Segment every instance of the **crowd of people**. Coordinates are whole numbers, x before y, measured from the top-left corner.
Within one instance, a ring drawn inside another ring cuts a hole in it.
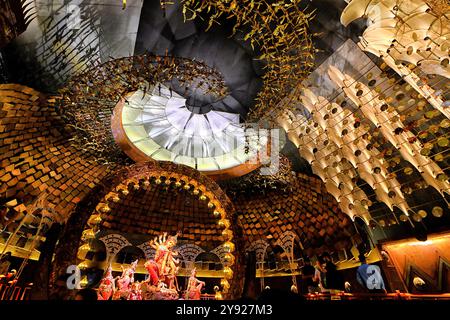
[[[325,293],[352,292],[350,282],[345,279],[342,272],[338,271],[337,267],[328,253],[324,253],[316,259],[314,265],[308,257],[304,258],[304,265],[301,272],[302,278],[300,292],[297,287],[291,288],[291,293],[306,295],[304,294]],[[367,293],[387,293],[380,267],[374,264],[368,264],[365,256],[362,253],[359,258],[361,264],[356,270],[355,279]],[[17,281],[16,276],[16,270],[10,270],[11,260],[12,255],[9,251],[0,258],[0,284],[12,285]],[[184,298],[197,300],[205,283],[197,280],[196,277],[195,269],[189,280],[187,293],[190,294]],[[97,300],[105,290],[99,290],[100,293],[92,289],[84,289],[77,292],[75,300]],[[266,288],[261,296],[268,297],[273,290]],[[61,287],[65,286],[66,279],[62,279]],[[109,278],[105,277],[102,281]],[[111,290],[110,295],[114,292]]]
[[[327,252],[318,257],[314,265],[313,266],[309,258],[304,258],[304,265],[302,269],[302,277],[303,293],[324,293],[351,292],[352,290],[350,283],[351,282],[345,281],[343,274],[338,271],[336,264],[332,261],[331,257]],[[369,293],[387,293],[380,268],[376,265],[368,264],[365,256],[362,253],[359,257],[361,264],[357,269],[355,277],[358,283]]]

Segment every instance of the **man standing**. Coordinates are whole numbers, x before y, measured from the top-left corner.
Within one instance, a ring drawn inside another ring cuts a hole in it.
[[[343,291],[344,289],[344,280],[341,273],[337,270],[337,267],[332,261],[330,254],[326,252],[322,256],[323,260],[325,263],[325,288],[328,289],[333,293],[335,291]]]
[[[311,265],[310,259],[307,256],[304,260],[305,265],[302,268],[302,282],[303,286],[302,293],[305,294],[309,293],[320,292],[319,284],[320,278],[320,273],[315,267]]]
[[[378,266],[374,265],[367,264],[366,258],[365,258],[364,254],[360,254],[359,258],[361,263],[357,270],[357,281],[365,288],[371,293],[387,293],[385,286],[384,281],[382,277],[380,268]]]

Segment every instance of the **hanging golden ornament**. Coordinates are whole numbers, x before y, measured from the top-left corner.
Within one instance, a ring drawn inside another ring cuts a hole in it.
[[[445,129],[450,127],[450,121],[449,119],[445,119],[440,122],[440,127]]]
[[[91,227],[95,226],[101,223],[102,220],[100,214],[94,214],[96,215],[91,215],[91,217],[89,219],[87,224]]]
[[[427,214],[428,213],[424,210],[419,210],[418,213],[422,218],[426,218]]]
[[[225,242],[223,246],[226,251],[226,252],[230,253],[234,252],[235,248],[235,246],[232,242],[228,241],[226,242]]]
[[[437,144],[441,147],[447,147],[449,145],[449,141],[447,137],[441,137],[437,140]]]
[[[81,260],[85,259],[86,258],[86,254],[91,250],[90,245],[86,243],[80,247],[79,248],[77,253],[77,257]]]
[[[436,162],[440,162],[444,161],[445,158],[444,157],[442,154],[438,154],[436,155],[435,155],[434,159]]]
[[[421,155],[425,156],[429,156],[431,152],[432,146],[432,144],[430,148],[429,144],[425,144],[425,145],[420,152]]]
[[[443,209],[441,207],[437,206],[435,206],[432,210],[432,215],[435,217],[439,218],[443,216]]]
[[[430,125],[428,128],[428,129],[431,133],[436,134],[439,130],[439,126],[435,125]]]
[[[421,131],[418,135],[419,138],[422,139],[426,139],[428,137],[429,133],[426,131]]]
[[[85,261],[81,262],[79,265],[78,263],[78,268],[82,270],[83,270],[89,267],[88,261]]]
[[[403,222],[404,222],[408,221],[408,217],[407,216],[403,214],[403,215],[400,216],[400,220]]]
[[[81,279],[80,284],[81,287],[86,287],[89,283],[87,276],[85,276]]]
[[[389,222],[390,227],[392,225],[396,225],[397,223],[398,222],[394,219],[390,219]]]
[[[403,193],[408,195],[412,194],[413,190],[411,187],[407,186],[403,186],[402,185],[401,190]]]
[[[411,167],[407,167],[404,169],[404,173],[407,175],[411,175],[413,173],[413,169]]]
[[[427,105],[427,101],[423,99],[422,99],[418,102],[417,106],[418,105],[419,108],[420,106],[420,110],[424,110],[422,109]]]
[[[95,233],[93,229],[88,229],[84,231],[83,231],[82,235],[82,239],[84,240],[88,240],[96,238],[95,237]]]
[[[422,220],[422,218],[419,214],[415,213],[412,217],[414,221],[419,222],[423,221]]]
[[[406,96],[403,92],[399,91],[401,92],[397,92],[395,99],[398,101],[402,101]]]
[[[224,290],[229,288],[230,287],[229,282],[225,279],[221,279],[220,283],[221,285],[224,289]]]
[[[411,107],[415,105],[416,104],[416,100],[414,99],[410,99],[409,101],[408,99],[407,106],[410,107]]]

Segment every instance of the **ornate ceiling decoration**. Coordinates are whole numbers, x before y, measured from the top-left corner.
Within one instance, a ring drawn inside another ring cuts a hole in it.
[[[117,103],[127,94],[141,89],[145,94],[147,89],[161,83],[176,83],[178,87],[192,88],[194,87],[218,98],[225,95],[227,90],[221,75],[201,62],[193,60],[175,57],[145,54],[139,56],[135,56],[112,60],[97,67],[91,69],[72,79],[65,88],[60,91],[61,96],[58,100],[61,112],[75,132],[73,142],[83,149],[90,150],[96,158],[108,161],[123,161],[111,133],[111,115]]]
[[[114,113],[113,124],[113,133],[117,142],[128,155],[136,161],[151,159],[174,162],[189,166],[207,174],[232,168],[239,166],[257,157],[257,151],[267,144],[267,137],[263,137],[261,133],[246,131],[244,126],[239,123],[239,115],[230,113],[211,110],[202,114],[198,114],[191,110],[185,98],[160,83],[145,91],[139,90],[127,96],[126,101],[119,104]],[[248,165],[249,170],[256,169],[258,165]]]
[[[273,175],[261,175],[259,171],[254,171],[241,177],[220,182],[220,186],[231,196],[238,196],[243,192],[259,192],[267,190],[274,190],[287,191],[292,185],[296,177],[295,173],[292,170],[292,165],[288,158],[282,155],[279,162],[279,168]]]
[[[221,17],[235,21],[234,32],[240,30],[245,33],[244,40],[248,40],[253,48],[258,48],[262,53],[258,58],[267,62],[263,77],[264,85],[256,99],[256,104],[250,111],[248,116],[249,120],[258,120],[263,117],[270,118],[272,114],[277,114],[296,105],[298,98],[303,87],[302,83],[312,70],[314,58],[314,51],[308,27],[310,21],[313,17],[312,13],[307,13],[300,8],[300,0],[294,0],[288,1],[284,0],[276,2],[247,0],[238,1],[234,0],[209,0],[205,1],[183,0],[182,3],[185,20],[192,20],[199,16],[203,19],[208,19],[208,29],[218,22]],[[163,7],[169,5],[170,1],[160,1]]]
[[[359,45],[362,49],[379,57],[425,97],[437,109],[449,118],[448,105],[444,105],[439,93],[431,87],[420,77],[420,73],[437,75],[450,78],[449,60],[450,42],[449,38],[450,32],[449,22],[450,14],[450,6],[448,1],[396,0],[383,1],[365,0],[352,0],[342,14],[341,22],[346,26],[356,19],[364,17],[368,17],[368,26],[361,38]]]

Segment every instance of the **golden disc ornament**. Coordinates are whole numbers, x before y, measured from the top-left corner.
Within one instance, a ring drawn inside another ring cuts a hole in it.
[[[435,217],[439,218],[443,216],[443,209],[441,207],[437,206],[435,206],[432,210],[432,215]]]
[[[439,125],[440,125],[440,127],[445,129],[450,127],[450,121],[449,119],[445,119],[441,121]]]
[[[444,137],[440,137],[439,139],[438,137],[437,144],[441,147],[447,147],[449,145],[449,141],[448,138]]]
[[[440,162],[444,161],[445,158],[444,157],[442,154],[437,154],[434,158],[434,159],[436,162]]]
[[[427,214],[428,213],[424,210],[419,210],[418,213],[422,218],[426,218]]]
[[[407,175],[411,175],[413,173],[413,169],[411,167],[407,167],[404,169],[404,173]]]

